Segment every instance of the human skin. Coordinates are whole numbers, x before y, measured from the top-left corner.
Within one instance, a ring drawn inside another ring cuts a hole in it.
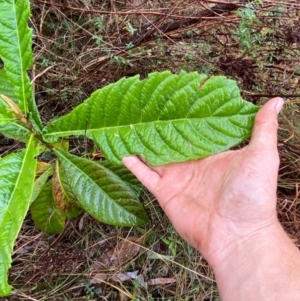
[[[202,253],[215,272],[216,279],[222,300],[226,301],[295,300],[300,300],[300,253],[286,234],[279,223],[276,212],[276,199],[277,179],[279,164],[279,157],[277,149],[277,116],[283,104],[283,100],[275,97],[265,104],[257,114],[250,143],[242,149],[220,153],[201,160],[185,162],[156,167],[151,167],[135,156],[124,158],[123,163],[127,166],[158,200],[174,227],[183,238]]]

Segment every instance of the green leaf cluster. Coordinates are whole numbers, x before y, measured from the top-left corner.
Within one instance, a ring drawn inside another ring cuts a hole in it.
[[[235,82],[222,76],[208,77],[197,72],[174,74],[168,71],[150,73],[147,79],[140,80],[139,76],[124,78],[93,93],[90,98],[67,114],[43,126],[35,103],[32,85],[28,72],[33,63],[31,46],[32,32],[28,25],[30,14],[29,0],[0,0],[0,58],[5,65],[0,71],[0,133],[26,143],[25,149],[0,158],[0,296],[8,296],[12,290],[7,281],[7,272],[10,267],[14,241],[29,210],[34,221],[40,229],[51,234],[57,234],[64,230],[66,219],[75,217],[85,211],[99,221],[118,226],[136,226],[148,222],[148,217],[139,198],[141,185],[133,175],[122,165],[122,157],[132,155],[143,156],[151,165],[157,165],[199,159],[228,149],[240,143],[251,135],[254,117],[259,108],[243,100]],[[76,156],[68,151],[68,141],[70,137],[85,135],[93,141],[105,156],[105,161],[96,161]],[[38,162],[39,155],[45,151],[50,151],[57,158],[50,162]]]

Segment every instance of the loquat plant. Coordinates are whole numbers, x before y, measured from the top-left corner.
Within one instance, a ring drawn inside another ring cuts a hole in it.
[[[0,58],[4,66],[0,71],[0,133],[6,136],[26,143],[26,148],[0,158],[0,296],[8,296],[11,292],[11,287],[8,283],[7,273],[10,267],[14,243],[29,209],[36,225],[43,231],[56,234],[63,230],[66,219],[75,217],[85,211],[98,220],[108,224],[120,226],[137,226],[148,222],[148,217],[139,198],[140,185],[136,178],[122,165],[122,157],[136,154],[142,156],[153,166],[202,158],[228,149],[240,143],[251,135],[254,117],[259,108],[241,98],[239,90],[235,82],[222,76],[208,77],[198,72],[174,74],[168,71],[151,73],[146,80],[140,80],[138,75],[120,80],[94,92],[85,102],[79,105],[66,115],[52,121],[46,125],[42,124],[33,93],[33,85],[27,72],[33,67],[32,44],[32,30],[27,26],[30,15],[30,0],[0,0]],[[73,155],[68,151],[68,139],[73,136],[86,136],[93,141],[105,156],[105,161],[98,162]],[[44,151],[51,151],[56,158],[53,162],[38,162],[38,158]]]

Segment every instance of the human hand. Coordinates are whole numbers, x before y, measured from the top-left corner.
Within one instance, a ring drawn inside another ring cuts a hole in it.
[[[283,100],[279,98],[274,98],[264,105],[255,118],[255,123],[250,144],[242,149],[220,153],[201,160],[155,167],[148,166],[137,157],[128,157],[123,159],[123,163],[127,166],[157,199],[173,225],[180,235],[193,246],[198,249],[213,267],[225,258],[231,252],[235,245],[247,240],[259,232],[278,224],[276,213],[276,194],[279,159],[277,148],[277,115],[283,104]]]

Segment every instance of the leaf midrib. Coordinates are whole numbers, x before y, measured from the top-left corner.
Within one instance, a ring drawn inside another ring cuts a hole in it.
[[[243,116],[246,114],[241,114],[237,113],[235,114],[224,116],[214,116],[191,118],[184,118],[165,120],[160,120],[145,122],[134,123],[127,125],[105,126],[97,128],[77,129],[72,130],[58,131],[47,133],[44,134],[44,137],[48,137],[60,135],[67,136],[76,134],[78,135],[83,134],[87,132],[91,133],[102,130],[108,130],[124,128],[135,126],[139,126],[140,125],[145,126],[150,124],[163,122],[166,123],[171,122],[169,123],[176,122],[184,122],[196,120],[206,119],[222,118],[226,118],[226,119],[232,116],[236,116],[239,115]],[[248,114],[246,115],[250,115],[252,114]]]
[[[11,194],[11,198],[9,200],[7,208],[8,207],[11,202],[13,198],[14,194],[19,187],[18,183],[22,175],[22,171],[26,162],[26,160],[28,153],[30,149],[31,144],[33,140],[34,135],[32,134],[28,142],[28,146],[25,150],[24,156],[22,162],[22,163],[19,174],[18,175],[17,180],[15,184],[15,186],[12,193]],[[33,191],[33,184],[30,195],[30,199]]]

